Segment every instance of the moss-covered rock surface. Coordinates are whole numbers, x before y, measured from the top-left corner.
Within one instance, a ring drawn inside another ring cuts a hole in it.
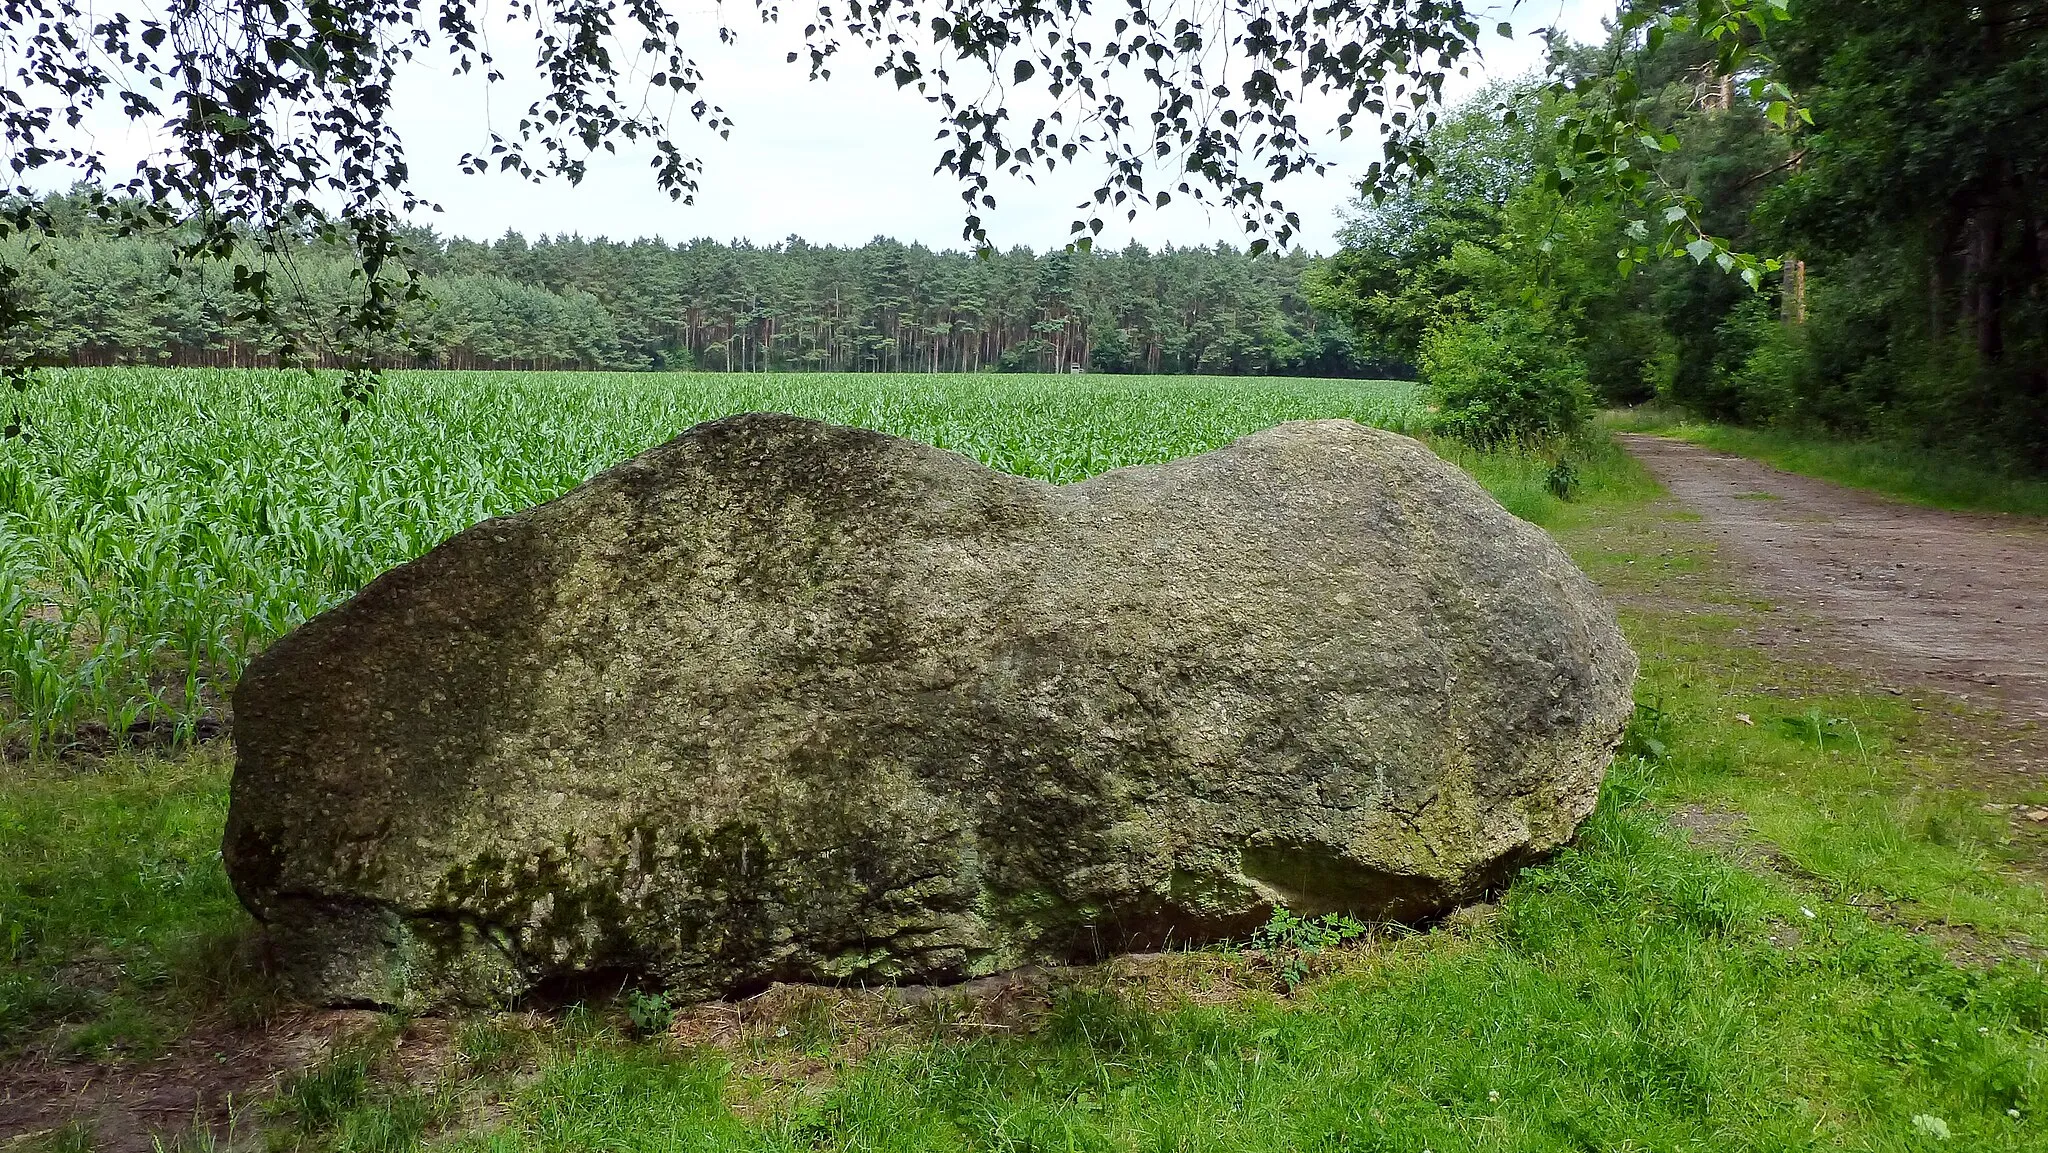
[[[1471,898],[1570,837],[1588,813],[1628,712],[1636,662],[1599,595],[1552,543],[1415,441],[1342,420],[1287,423],[1207,454],[1054,487],[907,440],[787,416],[754,414],[706,423],[547,504],[466,530],[283,639],[254,663],[235,694],[236,767],[224,854],[230,875],[302,992],[331,1002],[416,1006],[637,980],[704,997],[786,980],[932,982],[1245,931],[1280,903],[1298,911],[1418,919]]]

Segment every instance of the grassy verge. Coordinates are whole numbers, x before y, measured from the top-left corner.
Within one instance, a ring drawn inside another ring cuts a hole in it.
[[[1422,934],[1391,932],[1313,957],[1312,976],[1288,993],[1270,957],[1215,949],[1154,968],[1065,975],[1027,1013],[987,1020],[983,1009],[818,994],[709,1010],[729,1031],[704,1031],[643,1003],[433,1022],[390,1021],[341,1045],[247,1118],[273,1149],[392,1153],[424,1147],[482,1153],[705,1150],[1141,1150],[2038,1149],[2048,1144],[2048,988],[2033,957],[2048,940],[2048,910],[2006,819],[1982,802],[2020,800],[1975,777],[1964,741],[1985,722],[1772,657],[1754,641],[1770,614],[1715,578],[1713,555],[1627,456],[1597,437],[1563,450],[1578,484],[1569,502],[1554,492],[1555,450],[1455,456],[1521,515],[1546,525],[1612,593],[1645,663],[1638,718],[1593,819],[1572,851],[1520,877],[1499,903]],[[198,1015],[258,1017],[260,983],[220,978],[243,923],[214,856],[226,770],[218,752],[179,758],[0,769],[0,913],[12,941],[0,1015],[15,1038],[97,1052],[145,1052]]]
[[[249,922],[228,886],[218,859],[228,771],[224,750],[214,745],[175,758],[123,755],[92,764],[0,762],[0,1058],[36,1040],[63,1053],[112,1056],[152,1054],[199,1014],[220,1013],[245,1023],[261,1017],[266,995],[238,953]]]
[[[1674,437],[1727,453],[1757,459],[1787,471],[1879,492],[1913,503],[1955,510],[1997,512],[2048,517],[2048,480],[2022,476],[1988,466],[1981,460],[1921,447],[1880,441],[1856,441],[1779,429],[1750,429],[1697,420],[1672,411],[1646,408],[1604,414],[1602,425],[1614,431],[1641,432]]]
[[[1662,492],[1656,482],[1607,434],[1596,431],[1559,443],[1509,447],[1482,451],[1448,438],[1428,438],[1431,448],[1468,472],[1511,513],[1546,528],[1573,515],[1575,509],[1605,510],[1634,505],[1653,499]]]

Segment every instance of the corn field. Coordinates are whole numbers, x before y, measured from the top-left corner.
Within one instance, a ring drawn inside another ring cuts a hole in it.
[[[998,469],[1058,482],[1204,451],[1285,419],[1336,416],[1400,429],[1417,415],[1414,387],[1400,383],[1270,378],[490,373],[394,373],[365,406],[345,406],[334,382],[299,372],[109,368],[51,372],[20,397],[25,435],[0,441],[0,682],[8,692],[0,717],[9,748],[34,754],[91,735],[116,744],[135,736],[182,741],[220,722],[236,676],[266,643],[466,526],[555,497],[600,470],[705,420],[747,410],[779,410],[893,433],[962,452]]]

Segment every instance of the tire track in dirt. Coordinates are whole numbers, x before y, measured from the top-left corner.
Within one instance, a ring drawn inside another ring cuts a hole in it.
[[[1622,433],[1619,438],[1680,504],[1704,518],[1701,527],[1773,603],[1815,623],[1817,645],[1829,661],[1893,684],[1920,682],[2005,713],[2012,721],[2038,729],[2048,718],[2048,522],[2015,516],[1951,512],[1907,504],[1673,439]]]

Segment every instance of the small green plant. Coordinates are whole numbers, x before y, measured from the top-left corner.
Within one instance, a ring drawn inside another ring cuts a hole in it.
[[[1669,745],[1672,716],[1663,708],[1660,699],[1647,702],[1637,701],[1619,751],[1621,756],[1636,758],[1652,765],[1665,761],[1669,755]]]
[[[1545,479],[1546,487],[1559,500],[1571,500],[1580,487],[1581,481],[1577,467],[1568,457],[1560,456],[1551,467]]]
[[[1304,918],[1281,906],[1275,906],[1267,924],[1253,933],[1252,946],[1264,953],[1284,988],[1290,993],[1307,978],[1312,959],[1320,953],[1343,945],[1367,933],[1369,927],[1350,917],[1338,913]]]
[[[630,1023],[635,1034],[642,1037],[653,1036],[666,1032],[674,1022],[675,1010],[665,993],[633,990],[626,994],[625,1005]]]

